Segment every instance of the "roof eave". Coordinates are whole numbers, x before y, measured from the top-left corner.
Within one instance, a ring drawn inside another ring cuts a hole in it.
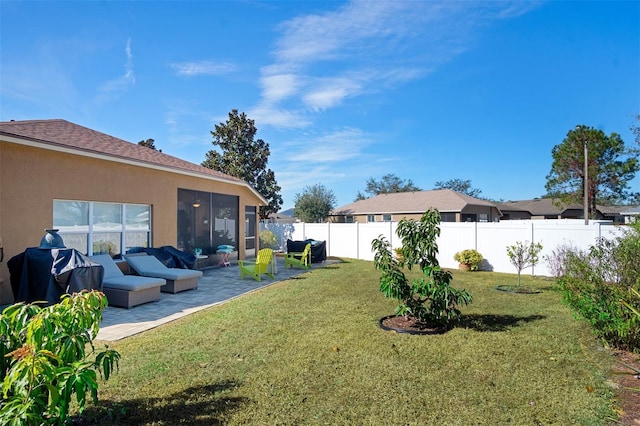
[[[246,182],[241,180],[226,179],[180,168],[157,164],[141,160],[136,160],[111,154],[107,154],[75,147],[70,147],[54,142],[21,136],[1,131],[0,132],[3,141],[59,152],[87,157],[124,164],[138,166],[155,170],[180,174],[184,175],[213,181],[222,182],[247,188],[266,205],[270,204],[265,198],[250,185]]]

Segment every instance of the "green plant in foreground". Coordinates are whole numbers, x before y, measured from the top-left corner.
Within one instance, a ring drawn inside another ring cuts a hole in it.
[[[469,265],[470,269],[474,271],[478,270],[479,264],[483,261],[483,256],[477,250],[473,249],[467,249],[461,251],[454,254],[454,259],[461,264]]]
[[[438,249],[436,240],[440,233],[440,215],[437,210],[431,209],[424,213],[419,222],[410,219],[400,220],[396,233],[402,240],[401,259],[393,256],[390,243],[382,236],[372,241],[372,248],[375,252],[374,259],[374,267],[381,271],[380,282],[380,289],[386,297],[397,299],[400,303],[396,309],[396,315],[408,316],[437,325],[446,325],[462,315],[457,306],[461,304],[468,305],[472,300],[472,295],[465,290],[458,290],[450,286],[452,276],[450,272],[442,270],[437,259]],[[423,274],[421,278],[417,278],[410,282],[400,268],[405,265],[411,270],[414,264],[419,264]]]
[[[518,282],[518,288],[521,284],[521,272],[524,268],[535,266],[539,260],[538,256],[543,247],[540,243],[530,243],[527,241],[523,242],[517,241],[515,245],[507,246],[507,254],[511,262],[517,268]]]
[[[96,369],[106,381],[119,361],[119,352],[108,348],[96,354],[93,361],[88,358],[96,352],[92,342],[99,329],[99,325],[107,300],[103,293],[92,291],[63,296],[58,304],[43,308],[35,304],[18,303],[5,308],[0,316],[0,373],[2,397],[0,404],[0,424],[17,425],[68,424],[70,419],[68,414],[74,394],[81,413],[85,407],[87,392],[96,403],[98,387]]]

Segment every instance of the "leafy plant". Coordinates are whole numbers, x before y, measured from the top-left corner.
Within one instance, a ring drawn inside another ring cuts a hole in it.
[[[470,269],[474,271],[478,270],[479,266],[483,259],[483,255],[474,249],[467,249],[462,251],[461,251],[454,254],[454,259],[461,264],[469,265]]]
[[[93,344],[107,300],[104,294],[96,291],[86,292],[63,296],[58,304],[43,308],[35,304],[18,303],[5,308],[0,316],[0,373],[2,397],[0,404],[0,423],[10,425],[68,424],[69,420],[69,409],[74,395],[81,413],[85,408],[87,393],[97,402],[98,384],[96,370],[107,381],[120,359],[119,353],[106,347],[103,351],[96,353]],[[88,359],[95,354],[94,360]]]
[[[265,248],[280,249],[277,237],[273,231],[267,230],[266,229],[260,231],[259,237],[260,241],[260,248]]]
[[[567,304],[590,324],[598,335],[610,344],[624,349],[635,350],[640,349],[640,296],[640,268],[637,261],[640,257],[640,223],[636,223],[626,229],[621,236],[613,240],[601,239],[586,252],[574,252],[567,256],[564,273],[557,281]]]
[[[521,284],[521,272],[524,268],[535,266],[539,260],[538,256],[543,247],[540,243],[529,243],[528,241],[522,242],[518,241],[515,245],[507,246],[507,253],[512,264],[516,267],[518,276],[518,288]]]
[[[442,270],[437,259],[438,249],[436,240],[440,233],[440,214],[435,208],[424,213],[419,222],[409,219],[400,220],[396,233],[402,240],[401,257],[395,257],[388,240],[382,236],[372,241],[372,248],[375,252],[374,259],[375,268],[381,271],[380,282],[380,290],[386,297],[398,300],[399,304],[396,308],[396,314],[415,318],[436,325],[445,326],[462,315],[457,306],[461,304],[467,305],[472,302],[472,295],[465,290],[458,290],[450,286],[452,276],[450,272]],[[420,266],[423,276],[410,282],[400,268],[407,266],[410,271],[416,263]]]

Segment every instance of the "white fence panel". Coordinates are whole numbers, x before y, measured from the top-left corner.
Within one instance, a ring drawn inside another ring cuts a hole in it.
[[[516,241],[528,242],[532,242],[533,228],[531,221],[523,222],[517,221],[506,221],[504,222],[479,224],[478,231],[478,246],[477,250],[482,254],[485,259],[480,269],[504,272],[516,272],[515,268],[511,263],[507,253],[506,247],[515,244]]]
[[[374,260],[374,255],[371,246],[373,240],[383,236],[386,240],[390,242],[393,248],[401,246],[401,243],[395,232],[397,226],[397,222],[373,222],[375,223],[358,224],[359,232],[359,241],[357,242],[359,254],[359,259],[368,260]]]
[[[620,235],[624,227],[616,226],[606,222],[598,222],[594,221],[587,225],[581,220],[529,220],[485,223],[470,222],[460,223],[444,222],[440,224],[441,235],[438,239],[439,254],[438,259],[442,267],[454,268],[458,266],[453,257],[456,252],[466,249],[477,249],[485,259],[480,269],[499,272],[516,273],[515,269],[507,255],[506,247],[519,242],[540,242],[543,246],[539,263],[533,268],[526,269],[523,273],[551,276],[551,271],[545,259],[553,254],[559,247],[566,246],[581,250],[586,250],[597,242],[599,237],[610,239]],[[281,249],[286,251],[286,239],[299,240],[312,239],[326,241],[328,256],[373,260],[370,242],[382,235],[391,242],[393,248],[401,247],[401,241],[396,234],[397,222],[377,222],[362,224],[357,223],[349,224],[326,223],[316,224],[299,223],[287,224],[262,224],[260,229],[269,229],[275,233],[281,243]]]
[[[475,235],[475,223],[457,223],[443,222],[440,225],[441,234],[437,241],[439,251],[438,260],[441,266],[447,268],[457,268],[458,264],[453,258],[454,254],[459,251],[466,249],[475,249],[477,245]]]

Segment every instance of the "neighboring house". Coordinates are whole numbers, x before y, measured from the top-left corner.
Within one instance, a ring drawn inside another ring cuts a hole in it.
[[[268,219],[266,222],[271,223],[294,223],[298,221],[295,217],[286,214],[280,213],[273,213],[269,214]]]
[[[532,200],[510,201],[497,204],[503,214],[501,220],[513,220],[522,219],[526,220],[549,219],[584,219],[584,208],[582,204],[572,204],[565,206],[557,203],[559,201],[549,198],[537,198]],[[596,205],[596,220],[609,220],[620,223],[625,221],[622,211],[627,207],[623,206],[606,206]]]
[[[204,254],[215,253],[217,245],[230,244],[236,247],[234,255],[241,259],[255,255],[259,206],[268,204],[266,200],[245,181],[124,140],[119,139],[64,120],[0,121],[0,241],[4,250],[4,260],[0,265],[0,303],[10,303],[12,298],[6,261],[30,247],[38,246],[46,228],[58,228],[66,246],[87,254],[108,253],[115,256],[137,246],[173,246],[185,251],[201,248]]]
[[[334,209],[330,214],[329,221],[343,223],[357,223],[392,221],[398,221],[404,219],[419,219],[425,211],[435,207],[439,211],[443,222],[490,222],[499,220],[502,213],[494,203],[476,198],[448,189],[426,191],[404,192],[381,194]]]

